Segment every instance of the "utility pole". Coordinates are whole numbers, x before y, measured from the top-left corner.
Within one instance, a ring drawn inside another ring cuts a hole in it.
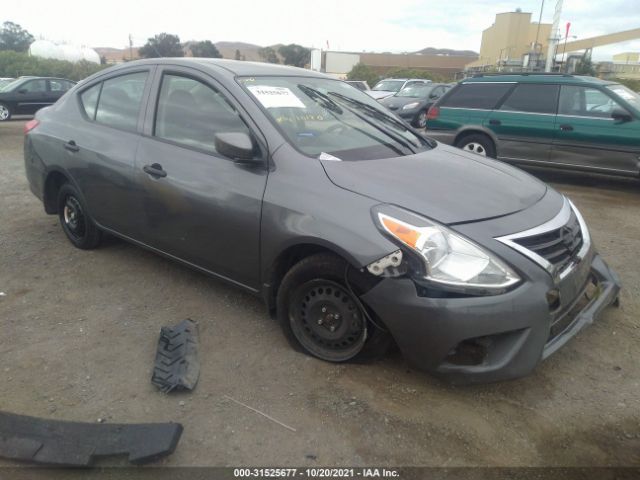
[[[558,33],[560,18],[562,10],[563,0],[557,0],[553,23],[551,31],[551,36],[549,40],[545,69],[546,72],[551,72],[552,70],[555,58],[555,53],[557,49],[557,45],[559,40]]]
[[[132,36],[133,35],[129,34],[129,46],[130,56],[130,60],[133,60],[132,53],[132,44],[133,46]]]
[[[539,61],[541,52],[541,45],[538,44],[539,39],[539,35],[542,16],[543,13],[545,0],[542,0],[540,10],[539,19],[537,27],[535,41],[534,46],[535,62],[535,68],[537,69],[539,65]]]

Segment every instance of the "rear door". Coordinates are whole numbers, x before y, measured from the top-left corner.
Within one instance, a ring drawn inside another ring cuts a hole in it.
[[[634,175],[639,174],[640,144],[638,133],[640,129],[640,121],[634,117],[632,121],[624,122],[614,120],[611,115],[615,109],[627,110],[605,91],[598,88],[573,85],[563,85],[560,92],[559,109],[555,127],[556,134],[551,158],[553,162],[561,165],[595,171]]]
[[[520,83],[510,92],[497,108],[484,120],[483,125],[493,131],[498,140],[498,157],[507,160],[545,162],[549,161],[554,134],[554,130],[559,90],[559,86],[551,84],[540,84]]]
[[[136,151],[138,147],[144,114],[144,107],[150,86],[150,77],[153,67],[148,66],[126,71],[87,86],[78,93],[78,102],[84,121],[74,123],[72,128],[65,128],[64,136],[60,138],[61,149],[84,196],[89,212],[99,224],[125,236],[137,238],[140,232],[140,221],[133,212],[137,191],[133,178]]]
[[[47,95],[47,79],[33,79],[25,82],[17,88],[15,93],[16,99],[16,108],[14,113],[19,114],[33,114],[39,109],[51,104]]]
[[[52,104],[56,102],[67,91],[74,85],[72,82],[62,79],[49,79],[48,82],[47,100]]]
[[[256,158],[266,158],[262,163],[240,164],[218,153],[215,146],[215,133],[244,132],[257,139],[260,133],[235,99],[210,76],[189,68],[166,66],[159,69],[154,82],[153,99],[148,110],[144,136],[138,149],[136,161],[136,177],[141,193],[138,209],[143,241],[153,247],[225,278],[253,289],[259,288],[259,247],[262,200],[267,178],[266,149],[256,147]]]

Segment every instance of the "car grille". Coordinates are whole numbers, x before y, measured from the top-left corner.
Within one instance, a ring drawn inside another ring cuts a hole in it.
[[[562,270],[578,253],[583,245],[583,237],[579,221],[575,213],[572,208],[568,221],[564,225],[559,228],[531,236],[517,238],[513,238],[512,241],[543,258],[558,270]]]

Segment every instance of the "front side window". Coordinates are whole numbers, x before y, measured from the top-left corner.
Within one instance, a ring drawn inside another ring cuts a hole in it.
[[[46,92],[47,89],[46,84],[46,80],[42,79],[36,80],[31,80],[23,84],[18,90],[23,91],[30,93],[39,93]]]
[[[441,105],[443,107],[469,108],[480,109],[494,109],[498,103],[513,86],[511,83],[468,83],[466,84],[461,84],[444,99]]]
[[[503,103],[499,110],[515,111],[537,113],[555,114],[558,96],[559,86],[555,85],[533,84],[519,84],[509,95]]]
[[[622,107],[611,97],[601,90],[593,88],[578,86],[567,85],[561,87],[558,114],[564,115],[610,118],[614,109]]]
[[[234,108],[221,93],[201,81],[183,76],[171,74],[165,74],[162,80],[155,121],[154,136],[183,145],[199,149],[211,153],[216,153],[215,138],[216,133],[238,132],[251,134],[248,128]]]
[[[267,112],[270,118],[280,129],[291,144],[301,152],[312,157],[327,158],[327,154],[338,160],[360,160],[395,157],[408,155],[430,148],[430,143],[407,127],[386,109],[367,94],[357,90],[338,80],[310,77],[263,77],[240,78],[239,81]]]
[[[132,131],[136,130],[143,94],[145,84],[148,74],[147,72],[140,72],[120,76],[106,80],[103,83],[95,117],[96,122],[114,127]]]

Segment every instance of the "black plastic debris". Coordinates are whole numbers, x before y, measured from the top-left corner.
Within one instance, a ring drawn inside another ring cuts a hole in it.
[[[11,459],[63,466],[90,466],[96,457],[100,457],[127,454],[131,463],[140,464],[149,462],[172,453],[175,449],[183,431],[182,425],[177,423],[127,424],[99,424],[51,420],[0,412],[0,456]]]
[[[155,361],[154,369],[151,381],[162,391],[167,393],[173,390],[193,390],[198,380],[200,368],[197,353],[198,340],[197,325],[192,320],[187,319],[174,326],[161,328]]]

